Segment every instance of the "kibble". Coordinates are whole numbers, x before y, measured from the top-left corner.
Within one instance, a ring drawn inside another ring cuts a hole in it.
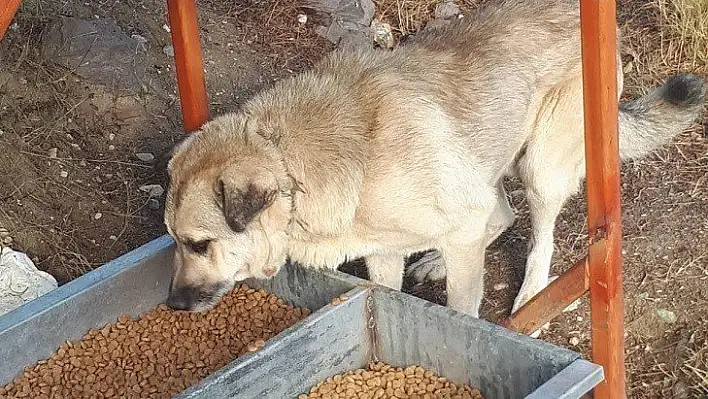
[[[466,385],[457,385],[442,377],[437,376],[435,372],[413,365],[403,368],[397,368],[381,362],[370,364],[367,369],[359,369],[343,373],[326,379],[310,389],[309,393],[300,395],[298,399],[321,399],[334,398],[345,399],[356,398],[385,399],[393,398],[404,399],[483,399],[482,395],[478,389],[474,389]]]
[[[4,387],[0,386],[0,397],[33,398],[169,398],[198,382],[203,378],[224,366],[240,355],[260,350],[267,340],[308,315],[310,311],[304,308],[294,308],[272,294],[240,285],[225,295],[213,309],[199,313],[170,310],[163,304],[133,320],[129,315],[119,315],[117,322],[90,331],[80,340],[66,342],[49,358],[26,368],[23,373]]]

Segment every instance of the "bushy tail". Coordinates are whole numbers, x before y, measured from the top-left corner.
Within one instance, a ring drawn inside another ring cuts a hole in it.
[[[662,86],[655,88],[645,96],[635,100],[619,102],[619,112],[620,156],[623,160],[641,157],[664,144],[687,128],[691,126],[703,111],[705,96],[704,80],[700,77],[690,74],[683,74],[670,77]]]

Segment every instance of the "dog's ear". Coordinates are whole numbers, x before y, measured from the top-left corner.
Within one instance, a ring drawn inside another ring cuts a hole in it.
[[[216,190],[217,198],[227,223],[232,230],[238,233],[245,231],[247,225],[261,212],[273,202],[277,194],[277,187],[271,187],[270,183],[272,179],[266,178],[269,176],[256,176],[244,184],[242,181],[238,182],[228,176],[222,176],[217,180]]]
[[[197,132],[191,133],[181,132],[175,135],[175,144],[162,150],[157,157],[156,165],[156,169],[162,171],[166,171],[170,174],[172,170],[172,160],[177,152],[191,144]]]

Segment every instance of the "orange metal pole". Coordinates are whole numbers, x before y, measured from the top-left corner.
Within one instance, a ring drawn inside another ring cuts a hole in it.
[[[2,2],[0,5],[0,39],[2,39],[7,30],[11,23],[19,7],[23,0],[2,0]]]
[[[194,0],[167,0],[168,16],[171,28],[171,33],[174,51],[177,78],[183,121],[184,131],[191,132],[198,130],[207,120],[209,115],[202,55],[200,47],[196,5]]]
[[[601,398],[625,398],[624,340],[623,327],[623,302],[621,244],[621,218],[619,172],[617,72],[616,57],[617,36],[615,0],[580,0],[584,99],[586,169],[587,173],[588,224],[590,244],[606,239],[606,246],[590,246],[588,257],[589,266],[592,336],[592,360],[604,367],[605,380],[594,389],[595,396]]]

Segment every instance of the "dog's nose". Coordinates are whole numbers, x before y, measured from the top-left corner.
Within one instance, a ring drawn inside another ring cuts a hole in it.
[[[190,310],[194,306],[195,302],[199,295],[197,288],[193,287],[180,287],[170,291],[166,304],[169,307],[174,310]]]
[[[168,298],[166,303],[168,307],[174,310],[188,310],[190,306],[187,299],[183,297],[171,294]]]

